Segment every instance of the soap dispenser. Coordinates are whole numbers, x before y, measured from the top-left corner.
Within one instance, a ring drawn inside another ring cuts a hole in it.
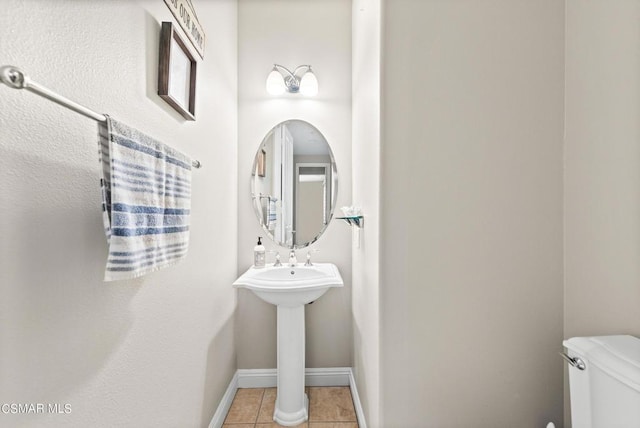
[[[261,237],[258,237],[258,241],[256,246],[254,248],[254,267],[257,268],[264,268],[265,266],[265,252],[266,254],[265,248],[262,244],[261,239]]]

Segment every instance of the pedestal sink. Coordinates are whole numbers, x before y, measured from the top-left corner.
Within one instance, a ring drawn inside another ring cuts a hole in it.
[[[294,426],[308,420],[308,400],[304,392],[305,380],[305,338],[304,305],[314,301],[320,297],[331,287],[343,287],[343,281],[336,266],[330,263],[315,263],[309,267],[299,263],[294,266],[283,265],[278,267],[270,266],[263,268],[250,268],[233,283],[233,287],[249,289],[266,302],[277,305],[277,395],[273,420],[283,426]]]

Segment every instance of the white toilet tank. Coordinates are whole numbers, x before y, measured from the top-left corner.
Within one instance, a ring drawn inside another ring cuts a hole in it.
[[[569,371],[572,428],[640,428],[640,339],[630,336],[620,335],[615,336],[577,337],[563,341],[563,345],[567,348],[569,358],[580,359],[584,364],[584,371],[570,363]]]

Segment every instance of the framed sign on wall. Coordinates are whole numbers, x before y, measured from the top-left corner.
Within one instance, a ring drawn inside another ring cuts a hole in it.
[[[197,62],[174,27],[171,22],[162,22],[159,53],[158,86],[158,94],[187,120],[195,121],[195,106]]]
[[[204,60],[205,38],[204,29],[199,21],[191,0],[164,0],[165,3],[186,35],[186,36],[199,56]]]

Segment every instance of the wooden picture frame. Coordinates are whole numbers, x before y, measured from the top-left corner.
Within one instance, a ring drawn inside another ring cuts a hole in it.
[[[187,120],[195,121],[195,103],[197,62],[171,22],[162,22],[160,38],[158,78],[158,95],[162,98]]]
[[[258,157],[257,166],[257,173],[259,177],[265,177],[266,175],[266,154],[265,150],[261,150],[261,151]]]

